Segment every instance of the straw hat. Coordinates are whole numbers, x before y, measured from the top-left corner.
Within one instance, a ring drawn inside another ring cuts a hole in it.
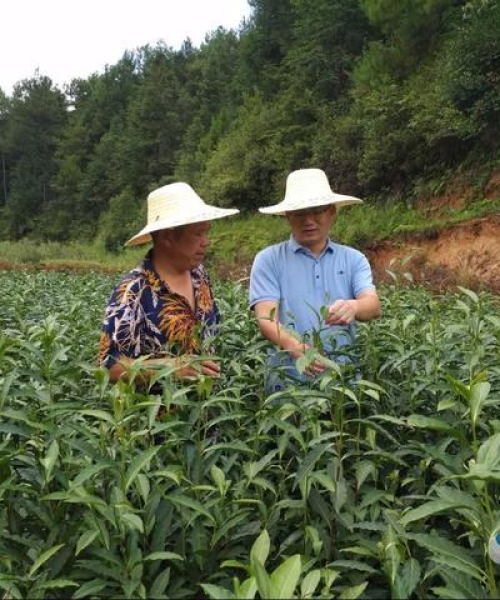
[[[159,230],[172,228],[184,225],[218,219],[239,213],[238,209],[224,209],[211,206],[205,203],[188,183],[178,182],[161,187],[150,193],[147,200],[147,224],[141,231],[126,242],[125,246],[146,244],[151,241],[151,233]]]
[[[301,169],[291,172],[288,176],[286,184],[286,192],[284,200],[278,204],[267,207],[259,208],[260,212],[266,214],[285,215],[286,212],[334,204],[338,206],[345,206],[351,204],[361,204],[363,201],[357,198],[336,193],[331,190],[326,174],[321,169],[311,168],[309,169]]]

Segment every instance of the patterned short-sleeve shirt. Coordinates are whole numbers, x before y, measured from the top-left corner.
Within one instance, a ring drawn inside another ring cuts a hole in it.
[[[105,313],[99,347],[99,360],[101,365],[109,368],[122,356],[130,358],[163,356],[166,354],[201,353],[203,341],[213,336],[216,332],[219,321],[219,314],[213,295],[208,274],[201,265],[191,271],[196,306],[194,311],[185,297],[172,291],[165,282],[161,280],[153,265],[150,251],[140,266],[128,273],[115,288]]]

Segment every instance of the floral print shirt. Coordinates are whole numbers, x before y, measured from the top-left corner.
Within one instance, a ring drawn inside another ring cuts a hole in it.
[[[167,284],[161,280],[152,263],[150,251],[140,266],[134,269],[124,277],[114,290],[106,310],[99,346],[99,363],[110,369],[119,357],[137,358],[143,356],[153,357],[188,353],[195,354],[201,352],[203,342],[215,334],[219,321],[219,313],[215,303],[207,272],[201,265],[191,271],[195,300],[195,310],[193,310],[185,297],[170,290]]]

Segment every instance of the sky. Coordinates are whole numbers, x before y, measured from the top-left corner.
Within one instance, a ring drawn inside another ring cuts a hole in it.
[[[93,73],[102,73],[106,65],[116,64],[125,51],[162,41],[177,50],[188,36],[195,46],[199,46],[206,34],[221,25],[227,29],[238,27],[242,19],[249,16],[250,9],[246,0],[7,0],[2,3],[0,41],[0,87],[7,95],[11,95],[14,84],[20,80],[32,77],[38,68],[41,75],[49,76],[59,87],[77,77],[86,78]]]

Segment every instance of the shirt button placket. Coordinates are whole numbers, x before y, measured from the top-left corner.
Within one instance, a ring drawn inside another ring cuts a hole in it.
[[[320,267],[319,262],[315,261],[314,266],[314,276],[315,286],[317,287],[319,286],[321,282],[320,271]]]

